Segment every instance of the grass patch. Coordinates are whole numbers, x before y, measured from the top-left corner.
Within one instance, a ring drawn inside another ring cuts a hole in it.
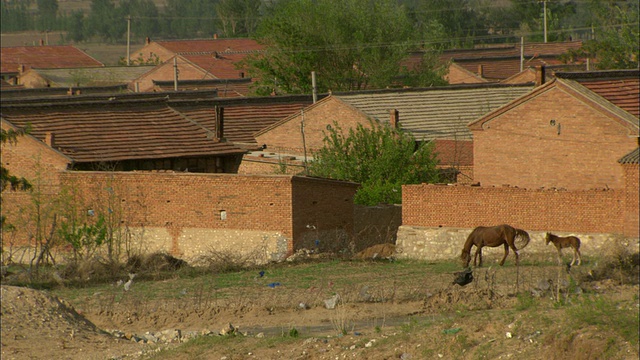
[[[623,304],[600,297],[591,298],[587,297],[579,304],[572,306],[567,309],[568,313],[576,324],[577,328],[584,324],[597,326],[605,332],[613,332],[618,334],[637,348],[639,344],[638,330],[640,327],[640,321],[637,309],[627,308]]]

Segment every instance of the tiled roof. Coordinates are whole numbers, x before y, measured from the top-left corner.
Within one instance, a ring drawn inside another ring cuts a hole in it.
[[[204,54],[192,55],[182,54],[181,56],[185,59],[196,65],[217,78],[224,79],[236,79],[242,77],[241,73],[246,73],[246,70],[236,68],[236,66],[240,61],[246,57],[246,54],[221,54],[217,56],[210,54]]]
[[[381,122],[389,122],[389,111],[395,109],[399,111],[399,123],[401,128],[410,132],[418,139],[446,139],[469,140],[472,135],[467,126],[468,123],[513,100],[533,90],[533,84],[508,86],[499,84],[477,84],[417,89],[404,89],[351,93],[333,94],[339,99],[359,110],[371,118]]]
[[[269,98],[248,98],[244,99],[234,98],[226,102],[212,102],[196,104],[185,103],[172,105],[173,108],[192,120],[211,130],[215,130],[215,104],[224,107],[224,137],[228,140],[254,150],[258,145],[253,135],[260,130],[269,126],[278,121],[299,111],[303,108],[312,104],[312,96],[303,96],[288,96]]]
[[[445,63],[450,61],[455,63],[472,73],[478,74],[481,65],[483,78],[491,80],[501,80],[506,79],[520,72],[521,62],[520,57],[521,51],[520,44],[490,45],[483,48],[445,50],[440,56],[440,60]],[[574,50],[583,46],[581,41],[573,42],[537,43],[525,43],[524,48],[524,59],[523,68],[532,67],[543,65],[548,66],[563,65],[558,56],[570,50]],[[410,67],[414,67],[424,54],[417,52],[412,54],[409,59],[403,63]]]
[[[456,60],[487,59],[491,59],[509,57],[520,57],[521,51],[521,46],[518,42],[513,44],[493,45],[471,49],[459,49],[445,50],[441,55],[443,58]],[[571,42],[526,43],[524,45],[523,50],[525,58],[540,57],[556,57],[567,52],[569,50],[578,50],[582,45],[582,41],[573,41]]]
[[[34,68],[28,71],[38,73],[40,76],[50,81],[52,86],[61,87],[73,87],[78,86],[78,82],[83,86],[104,86],[122,84],[128,84],[145,73],[153,69],[155,66],[115,66],[111,67],[89,68],[42,69]]]
[[[617,161],[622,164],[639,164],[640,162],[640,148],[637,148],[620,159]]]
[[[47,133],[52,133],[54,137],[54,147],[62,153],[77,162],[115,161],[137,159],[153,159],[198,156],[219,156],[241,154],[246,152],[230,142],[215,142],[211,131],[188,119],[168,106],[168,100],[161,98],[152,99],[141,97],[128,100],[108,100],[102,99],[89,102],[29,105],[2,105],[2,119],[16,126],[22,127],[31,124],[31,135],[44,142]]]
[[[18,73],[20,65],[24,65],[27,68],[56,69],[61,68],[93,67],[100,67],[105,65],[74,46],[65,45],[63,46],[34,46],[12,47],[3,47],[0,52],[0,65],[2,73]]]
[[[566,73],[557,73],[556,76],[565,79],[572,79],[622,109],[637,117],[640,117],[640,71],[636,69],[631,70],[620,70]]]
[[[79,93],[84,95],[91,94],[96,95],[100,94],[104,95],[121,93],[125,92],[129,92],[127,85],[103,86],[90,87],[56,87],[34,88],[25,88],[21,85],[2,89],[0,93],[0,97],[3,101],[11,99],[35,99],[40,102],[43,99],[54,97],[68,97]],[[73,94],[70,94],[70,89]]]
[[[198,53],[229,52],[248,53],[258,51],[263,49],[263,46],[254,40],[245,38],[226,39],[211,39],[189,40],[175,40],[167,41],[161,40],[155,42],[171,52],[178,54],[189,54],[194,55]]]
[[[238,79],[215,79],[193,80],[178,80],[178,91],[188,90],[216,89],[219,97],[235,97],[248,96],[252,82],[251,78],[242,78]],[[154,86],[161,91],[174,91],[174,81],[161,81],[153,80]]]

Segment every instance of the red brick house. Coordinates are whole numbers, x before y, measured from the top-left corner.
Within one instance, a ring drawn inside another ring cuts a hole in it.
[[[324,135],[328,127],[333,126],[336,121],[345,132],[358,125],[369,126],[371,120],[399,127],[410,133],[419,141],[434,141],[440,164],[443,169],[452,169],[458,176],[458,182],[472,179],[472,156],[471,133],[466,126],[469,122],[533,90],[533,84],[510,86],[495,84],[478,84],[418,89],[403,89],[383,90],[343,93],[335,93],[300,111],[256,133],[256,139],[259,144],[266,144],[268,151],[277,153],[303,160],[306,152],[307,160],[311,159],[313,151],[322,147]]]
[[[618,160],[638,147],[639,126],[638,121],[639,87],[638,70],[571,73],[556,73],[556,78],[508,104],[481,117],[469,125],[474,139],[474,180],[484,186],[494,186],[508,185],[529,188],[550,187],[572,189],[610,188],[619,189],[624,187],[624,174]]]
[[[30,123],[32,131],[14,144],[2,144],[2,163],[12,174],[43,182],[46,198],[54,198],[62,187],[71,187],[83,196],[76,206],[93,211],[113,210],[123,214],[122,224],[136,237],[144,240],[140,246],[149,251],[162,250],[192,260],[212,250],[228,251],[254,258],[257,262],[280,260],[297,249],[310,246],[317,239],[332,239],[339,233],[343,239],[349,239],[353,231],[353,196],[359,184],[286,175],[237,175],[242,156],[247,150],[260,148],[251,134],[298,109],[311,103],[311,96],[219,99],[213,91],[169,93],[113,94],[106,96],[81,95],[61,98],[2,100],[2,129],[23,127]],[[16,219],[29,204],[28,194],[10,191],[3,193],[3,213]],[[22,246],[31,240],[21,229],[13,238]],[[104,201],[115,194],[119,208],[104,208]]]
[[[31,46],[9,47],[3,47],[0,53],[0,77],[7,82],[14,84],[19,84],[19,78],[22,73],[30,68],[51,69],[76,68],[93,68],[102,67],[105,65],[76,47],[69,45],[63,45],[61,46]]]
[[[239,68],[239,63],[249,54],[260,52],[264,48],[254,40],[248,39],[219,39],[160,41],[147,41],[145,46],[130,56],[130,61],[144,63],[149,60],[159,63],[156,69],[146,74],[137,80],[140,91],[163,90],[167,89],[166,83],[160,87],[154,86],[154,82],[166,82],[174,80],[175,70],[178,69],[178,83],[182,80],[193,81],[198,81],[214,79],[245,79],[246,70]],[[246,96],[249,88],[240,86],[233,89],[241,95]],[[227,87],[237,85],[236,83],[228,83]]]

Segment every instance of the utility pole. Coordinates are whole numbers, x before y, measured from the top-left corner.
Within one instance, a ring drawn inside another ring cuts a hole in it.
[[[129,66],[130,64],[130,37],[131,21],[131,17],[132,16],[128,15],[127,20],[127,50],[126,65]]]
[[[177,62],[177,56],[174,56],[173,62],[174,72],[174,91],[178,92],[178,76],[179,72]]]
[[[312,78],[312,85],[313,103],[315,104],[317,101],[317,94],[316,79],[316,75],[315,71],[313,71],[311,72]]]

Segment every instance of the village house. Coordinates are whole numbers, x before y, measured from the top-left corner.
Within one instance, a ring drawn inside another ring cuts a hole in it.
[[[11,84],[21,84],[20,78],[24,72],[32,68],[45,69],[91,68],[97,68],[105,66],[103,64],[76,47],[69,45],[46,46],[43,45],[39,46],[3,47],[0,53],[0,77],[5,81]]]
[[[159,65],[153,70],[141,77],[136,81],[139,91],[165,90],[166,86],[157,87],[154,83],[179,82],[183,80],[192,81],[199,81],[217,79],[246,79],[246,69],[239,68],[239,64],[247,55],[257,53],[264,48],[254,40],[238,38],[239,39],[215,39],[160,41],[152,41],[148,39],[145,45],[130,56],[130,62],[137,64],[154,63]],[[248,89],[243,80],[239,82],[231,82],[224,84],[232,91],[237,92],[243,96],[248,95]]]
[[[109,96],[82,95],[41,99],[2,99],[2,129],[18,129],[31,125],[31,131],[14,144],[2,144],[3,165],[14,175],[37,180],[49,200],[70,188],[79,196],[76,205],[91,214],[114,210],[113,204],[105,209],[104,200],[116,196],[122,223],[138,241],[137,245],[149,251],[164,251],[192,260],[212,249],[238,252],[259,262],[278,260],[318,239],[338,235],[350,240],[354,225],[353,197],[358,185],[353,183],[282,175],[237,175],[242,157],[249,149],[260,148],[251,133],[312,102],[311,96],[252,98],[217,98],[215,91],[113,94]],[[15,219],[29,203],[29,193],[8,191],[3,193],[3,214]],[[19,230],[12,238],[11,246],[23,245],[30,240]],[[337,214],[326,209],[340,209]]]
[[[526,188],[550,187],[572,189],[611,188],[619,189],[624,187],[624,176],[618,160],[638,147],[638,127],[639,101],[638,70],[556,73],[556,78],[500,108],[490,112],[468,125],[474,137],[474,180],[484,186],[501,186],[506,184]]]
[[[256,153],[255,161],[262,160],[268,169],[282,164],[282,160],[289,160],[293,158],[298,162],[286,162],[290,166],[294,166],[299,171],[304,170],[299,162],[312,159],[313,152],[323,146],[323,139],[327,129],[337,124],[344,132],[359,125],[369,127],[371,121],[396,127],[413,135],[417,141],[423,142],[430,141],[434,142],[435,148],[445,180],[449,182],[471,182],[473,178],[473,154],[472,135],[467,126],[469,122],[531,91],[535,86],[531,83],[509,86],[494,84],[465,85],[426,88],[378,90],[332,94],[312,105],[256,133],[256,141],[260,144],[266,144],[267,153]],[[278,164],[269,163],[268,158],[280,160]],[[252,154],[247,154],[244,159],[249,159]]]

